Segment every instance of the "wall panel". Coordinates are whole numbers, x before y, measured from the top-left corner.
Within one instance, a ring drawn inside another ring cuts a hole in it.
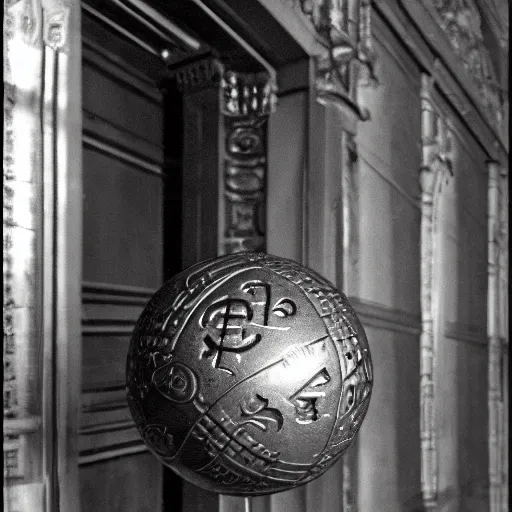
[[[84,179],[84,238],[87,242],[84,246],[84,280],[88,281],[156,288],[161,283],[163,267],[161,262],[163,201],[162,196],[162,178],[147,173],[112,156],[99,151],[86,144],[83,151]]]
[[[277,254],[301,261],[303,246],[303,205],[302,200],[304,183],[303,178],[306,164],[308,99],[307,91],[294,93],[279,99],[278,106],[275,113],[269,117],[269,148],[268,153],[269,169],[267,187],[267,245],[269,253]],[[293,126],[293,130],[288,128]]]
[[[439,291],[441,308],[439,313],[443,332],[436,348],[435,405],[438,455],[438,506],[440,511],[475,511],[488,509],[487,445],[482,440],[487,438],[487,342],[486,338],[487,270],[487,248],[486,221],[487,199],[485,167],[485,155],[463,127],[454,122],[453,179],[443,187],[441,217],[439,223],[439,266],[442,273]],[[441,107],[450,116],[449,109]]]
[[[81,511],[87,511],[155,512],[160,506],[157,496],[161,496],[161,475],[160,462],[150,452],[141,455],[125,457],[82,466],[81,471],[82,482],[81,503]],[[119,493],[119,487],[130,489],[130,493]],[[150,494],[146,490],[155,488],[155,494]],[[133,471],[134,465],[140,471]],[[132,498],[137,495],[137,500]]]
[[[458,458],[458,473],[461,491],[459,511],[475,512],[488,509],[489,505],[488,470],[488,445],[481,440],[487,439],[488,424],[486,403],[487,397],[487,387],[484,383],[487,370],[487,349],[485,345],[481,346],[459,342],[459,351],[457,359],[460,370],[457,381],[458,406],[457,411],[459,429]]]
[[[127,42],[85,15],[84,19],[83,86],[83,262],[82,285],[82,391],[78,445],[80,470],[80,491],[82,512],[115,511],[152,512],[161,508],[162,494],[162,465],[154,456],[148,453],[132,420],[126,401],[125,380],[126,358],[129,341],[137,319],[146,303],[163,281],[163,202],[164,198],[163,151],[163,111],[162,94],[150,77],[149,66],[122,61],[130,54],[125,52]],[[133,55],[140,53],[140,49],[134,48]]]
[[[379,55],[379,85],[375,88],[363,88],[360,92],[364,103],[371,113],[371,120],[358,124],[357,145],[359,157],[359,203],[360,227],[359,258],[361,275],[358,294],[360,298],[414,313],[419,313],[419,224],[420,220],[418,175],[421,158],[420,138],[421,116],[419,97],[420,84],[419,71],[412,60],[385,27],[376,27],[375,41],[376,51]]]
[[[458,206],[456,220],[458,226],[459,268],[457,272],[458,278],[458,295],[460,299],[457,311],[459,323],[474,326],[484,333],[486,328],[487,280],[487,180],[485,162],[485,155],[476,144],[472,145],[473,149],[471,154],[462,144],[458,144],[457,160],[454,168],[457,202]]]
[[[363,102],[371,113],[371,119],[359,124],[357,136],[358,164],[357,184],[358,196],[358,265],[359,281],[355,288],[353,301],[366,329],[374,363],[375,384],[368,414],[359,434],[358,479],[358,504],[360,512],[381,511],[412,511],[421,503],[420,473],[419,398],[420,267],[420,209],[418,180],[421,163],[421,126],[420,73],[413,60],[384,25],[375,24],[375,49],[378,54],[378,87],[360,89]]]
[[[418,207],[405,199],[401,193],[363,160],[364,156],[360,158],[359,171],[360,250],[359,261],[361,277],[359,285],[359,297],[363,299],[419,315],[419,254],[419,232],[420,212]]]
[[[397,512],[401,510],[410,511],[420,502],[419,471],[420,459],[419,434],[419,363],[417,339],[416,335],[371,327],[367,325],[365,329],[371,344],[375,384],[368,413],[359,433],[359,445],[358,506],[361,511]]]

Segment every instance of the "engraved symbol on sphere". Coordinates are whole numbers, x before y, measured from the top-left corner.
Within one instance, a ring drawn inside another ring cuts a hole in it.
[[[268,430],[267,424],[272,424],[276,427],[276,431],[280,431],[283,425],[283,414],[277,409],[268,407],[269,401],[258,394],[244,402],[240,406],[242,419],[248,417],[249,419],[237,423],[241,426],[247,424],[251,424],[264,431]]]
[[[167,427],[159,425],[148,425],[144,430],[142,434],[143,438],[152,448],[159,455],[168,457],[174,455],[175,451],[174,438],[168,431]]]
[[[320,402],[326,395],[327,390],[326,386],[331,382],[331,376],[326,368],[327,362],[327,351],[325,342],[307,346],[294,346],[284,355],[282,363],[271,370],[270,378],[273,382],[286,381],[291,381],[295,383],[295,390],[288,397],[288,401],[295,407],[295,421],[300,424],[308,424],[318,420],[320,416],[319,410]]]
[[[206,347],[200,356],[203,358],[213,357],[212,364],[214,367],[224,371],[231,375],[235,375],[233,371],[221,365],[222,356],[224,352],[242,353],[256,345],[261,339],[261,335],[256,333],[247,334],[245,326],[253,317],[253,311],[249,302],[241,299],[231,299],[227,298],[213,304],[206,310],[200,323],[202,327],[207,329],[208,333],[203,340]]]
[[[331,378],[326,368],[324,368],[317,373],[300,389],[291,396],[290,401],[295,405],[296,419],[297,423],[307,424],[317,420],[318,418],[318,412],[317,401],[321,398],[325,396],[325,391],[321,390],[326,384],[330,382]]]
[[[272,309],[272,312],[277,316],[283,318],[295,315],[297,309],[295,303],[290,299],[285,298],[278,301]]]
[[[195,396],[197,392],[197,379],[192,370],[183,364],[178,362],[174,362],[165,365],[159,368],[154,372],[152,380],[159,392],[164,396],[170,400],[177,403],[185,403],[191,401]]]
[[[213,303],[206,309],[199,322],[201,327],[206,329],[207,333],[203,339],[205,346],[201,354],[201,358],[212,358],[212,366],[233,376],[235,371],[222,365],[222,357],[224,352],[240,354],[249,350],[261,341],[263,335],[255,331],[256,328],[264,328],[268,326],[268,320],[270,300],[270,288],[268,284],[257,281],[251,281],[242,285],[241,291],[250,296],[250,300],[239,298],[223,298]],[[282,298],[272,307],[272,312],[280,318],[284,318],[295,315],[297,309],[295,304],[291,299]]]

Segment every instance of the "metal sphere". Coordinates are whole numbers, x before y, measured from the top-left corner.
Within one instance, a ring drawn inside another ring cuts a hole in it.
[[[291,261],[264,254],[241,253],[203,262],[184,271],[168,282],[155,294],[141,315],[131,341],[127,363],[128,402],[138,429],[147,446],[167,465],[184,478],[199,486],[218,493],[249,496],[283,491],[307,483],[327,470],[346,450],[360,427],[368,407],[372,388],[372,365],[365,333],[347,299],[326,280],[311,270]]]

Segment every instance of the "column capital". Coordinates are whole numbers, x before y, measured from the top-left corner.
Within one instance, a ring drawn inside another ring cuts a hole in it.
[[[223,94],[223,100],[222,107],[224,115],[229,116],[266,116],[274,111],[277,99],[276,94],[277,87],[275,81],[267,72],[251,73],[240,73],[232,71],[228,71],[224,73],[221,83]]]

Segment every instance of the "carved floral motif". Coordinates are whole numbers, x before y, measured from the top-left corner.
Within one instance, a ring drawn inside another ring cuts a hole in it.
[[[503,121],[502,114],[502,102],[501,93],[493,64],[488,51],[485,46],[481,29],[481,18],[476,6],[471,0],[433,0],[432,4],[440,18],[440,24],[448,36],[455,52],[461,59],[464,67],[468,74],[473,80],[485,111],[492,124],[499,127]]]

